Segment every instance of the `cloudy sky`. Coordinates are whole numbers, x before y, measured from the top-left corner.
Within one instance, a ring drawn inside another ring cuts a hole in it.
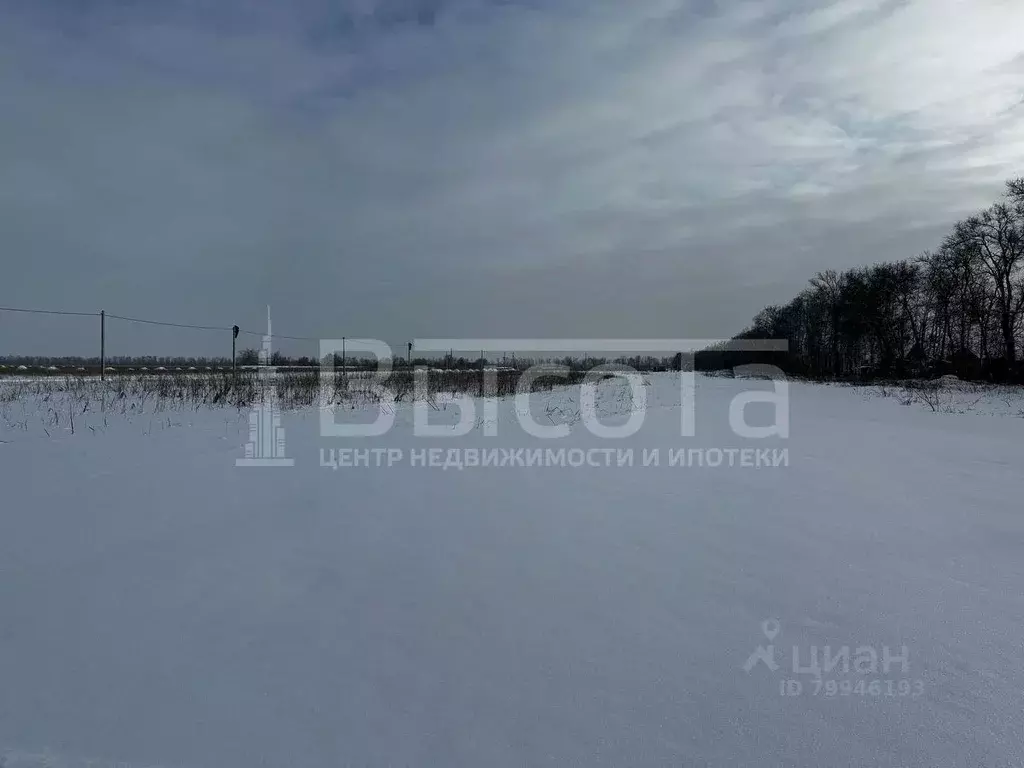
[[[0,0],[0,305],[111,312],[181,322],[260,328],[268,302],[280,334],[374,337],[398,344],[416,336],[713,337],[736,333],[761,306],[791,298],[817,270],[913,256],[936,243],[954,220],[996,199],[1006,178],[1024,173],[1024,4],[1017,0],[110,0]],[[92,353],[96,334],[94,321],[0,314],[0,352]],[[212,353],[224,351],[219,335],[116,325],[108,328],[110,352]]]

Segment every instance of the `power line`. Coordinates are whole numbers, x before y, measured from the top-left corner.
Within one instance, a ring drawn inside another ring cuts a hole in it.
[[[234,329],[230,326],[216,326],[169,322],[124,316],[106,313],[106,318],[135,323],[166,327],[223,332],[229,332]],[[82,312],[4,307],[0,307],[0,311],[55,315],[100,317],[100,312]],[[272,334],[272,338],[300,341],[320,341],[322,337],[295,336],[280,334]],[[238,333],[261,337],[266,335],[265,332],[240,329]],[[359,344],[358,340],[349,339],[349,343]]]
[[[339,338],[336,336],[312,337],[298,336],[292,336],[274,333],[271,338],[279,339],[303,341],[320,341],[327,338],[334,339]],[[240,329],[240,334],[245,334],[264,337],[266,332],[262,332]],[[357,344],[370,345],[373,343],[345,337],[346,342],[350,344]]]
[[[99,317],[99,313],[95,312],[79,312],[52,310],[33,309],[6,307],[0,307],[0,311],[39,314],[75,316],[88,316]]]
[[[167,322],[136,318],[123,316],[107,313],[106,317],[130,322],[161,326],[202,330],[221,331],[231,331],[232,327],[209,326]]]
[[[272,337],[281,339],[305,341],[319,341],[319,338],[309,337],[290,336],[274,333]],[[252,331],[240,329],[240,334],[244,334],[258,336],[266,336],[265,332]]]

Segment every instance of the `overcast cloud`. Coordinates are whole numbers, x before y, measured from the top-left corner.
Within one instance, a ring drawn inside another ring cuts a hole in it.
[[[416,336],[731,336],[763,305],[788,300],[816,270],[912,256],[936,244],[955,219],[995,200],[1006,178],[1024,173],[1024,4],[1016,0],[547,0],[0,0],[0,305],[107,311],[173,321],[259,327],[268,302],[281,334],[379,337],[397,345]],[[96,324],[0,313],[0,353],[93,353]],[[223,353],[223,338],[120,325],[110,327],[110,353]],[[287,352],[313,352],[314,345],[283,344]]]

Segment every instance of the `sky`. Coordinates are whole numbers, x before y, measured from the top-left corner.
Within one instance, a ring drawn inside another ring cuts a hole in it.
[[[740,331],[761,307],[794,297],[816,271],[912,257],[937,244],[955,221],[998,199],[1006,178],[1024,174],[1024,3],[1009,0],[92,0],[0,0],[0,306],[106,312],[173,322],[261,329],[270,304],[277,333],[296,336],[377,338],[397,346],[417,337],[716,338]],[[98,345],[98,320],[0,313],[0,353],[94,354]],[[221,334],[115,323],[108,323],[108,354],[220,354],[230,342]],[[284,342],[286,353],[314,353],[316,343]]]

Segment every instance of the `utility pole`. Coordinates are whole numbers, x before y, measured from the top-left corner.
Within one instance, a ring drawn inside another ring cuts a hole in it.
[[[342,370],[343,380],[345,383],[345,388],[347,391],[347,362],[346,343],[346,339],[343,335],[342,342]]]
[[[236,340],[240,330],[238,325],[234,325],[232,328],[232,371],[233,381],[237,380],[236,361]]]
[[[407,362],[411,368],[411,354],[413,345],[412,342],[407,342]]]
[[[100,314],[101,320],[101,348],[100,365],[101,381],[105,379],[105,311],[102,309]]]

